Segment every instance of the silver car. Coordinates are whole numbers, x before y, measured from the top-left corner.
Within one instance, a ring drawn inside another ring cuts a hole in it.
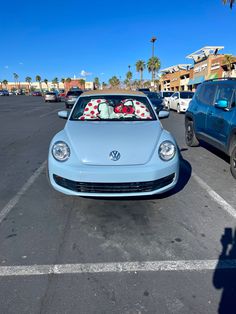
[[[47,102],[57,102],[61,101],[60,97],[59,97],[58,93],[54,92],[47,92],[44,97],[44,101]]]
[[[79,196],[106,197],[119,197],[149,195],[163,193],[173,188],[177,184],[179,173],[179,155],[176,142],[172,135],[163,128],[158,118],[167,118],[170,112],[160,111],[157,115],[149,99],[141,92],[116,90],[84,92],[78,99],[71,112],[67,111],[58,112],[60,118],[68,119],[64,129],[55,135],[50,144],[48,159],[48,172],[51,185],[57,190],[65,194]]]

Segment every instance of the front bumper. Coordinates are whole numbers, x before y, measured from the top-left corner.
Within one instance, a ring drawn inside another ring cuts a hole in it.
[[[91,166],[85,165],[77,166],[67,166],[54,160],[52,157],[49,157],[48,167],[50,182],[54,189],[64,194],[78,196],[103,197],[118,197],[141,196],[160,194],[172,189],[177,183],[179,175],[179,158],[177,154],[174,159],[168,162],[162,162],[162,167],[158,165],[121,166]]]

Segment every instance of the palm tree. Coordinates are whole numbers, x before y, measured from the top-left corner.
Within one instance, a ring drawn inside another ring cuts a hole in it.
[[[113,76],[113,77],[109,79],[109,84],[113,87],[118,87],[120,84],[120,80],[115,76]]]
[[[229,2],[230,6],[231,10],[235,2],[235,0],[223,0],[223,1],[224,4],[228,4]]]
[[[17,84],[19,76],[17,73],[13,73],[14,78],[15,82],[15,87],[17,90]]]
[[[85,89],[85,80],[83,79],[79,79],[79,81],[78,81],[81,88],[81,89]]]
[[[61,81],[62,84],[63,82],[63,86],[65,90],[65,78],[62,78]]]
[[[230,54],[225,54],[224,58],[224,62],[227,67],[228,75],[229,78],[231,76],[232,64],[235,60],[233,56]]]
[[[160,64],[161,66],[159,58],[154,56],[155,57],[151,57],[148,61],[147,65],[148,69],[149,72],[153,72],[153,81],[155,81],[155,73],[158,72],[159,68],[160,70]]]
[[[44,79],[43,81],[47,87],[47,91],[48,89],[48,79]]]
[[[95,77],[94,80],[95,89],[99,89],[100,85],[99,78],[97,77]]]
[[[130,88],[132,76],[132,72],[130,71],[129,70],[126,74],[126,78],[125,83],[128,88]]]
[[[31,88],[31,84],[32,78],[28,76],[25,78],[25,80],[28,84],[28,89],[30,93]]]
[[[145,83],[144,81],[144,87],[146,88],[150,88],[151,86],[151,82],[150,81],[146,81]]]
[[[142,60],[138,60],[136,63],[136,71],[139,72],[140,72],[140,82],[142,86],[143,76],[143,72],[146,67],[145,61]]]
[[[71,80],[72,79],[68,77],[66,80],[67,86],[68,86],[67,89],[68,91],[70,86]]]
[[[39,81],[40,90],[42,94],[42,89],[41,80],[41,76],[40,75],[36,75],[35,79],[38,83]]]
[[[56,85],[59,92],[59,81],[57,77],[55,77],[52,81],[52,82],[54,85],[55,86]]]

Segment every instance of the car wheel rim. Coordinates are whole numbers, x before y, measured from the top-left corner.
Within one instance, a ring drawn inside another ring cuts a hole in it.
[[[186,133],[187,139],[189,142],[191,141],[193,136],[193,132],[191,127],[192,126],[188,125],[187,130],[187,135]]]
[[[236,172],[236,149],[233,156],[233,167]]]

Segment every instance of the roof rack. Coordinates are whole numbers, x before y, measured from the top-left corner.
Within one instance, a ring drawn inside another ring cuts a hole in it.
[[[216,81],[227,80],[234,80],[232,81],[236,80],[236,78],[229,77],[225,77],[223,78],[216,78],[205,80],[204,82]]]

